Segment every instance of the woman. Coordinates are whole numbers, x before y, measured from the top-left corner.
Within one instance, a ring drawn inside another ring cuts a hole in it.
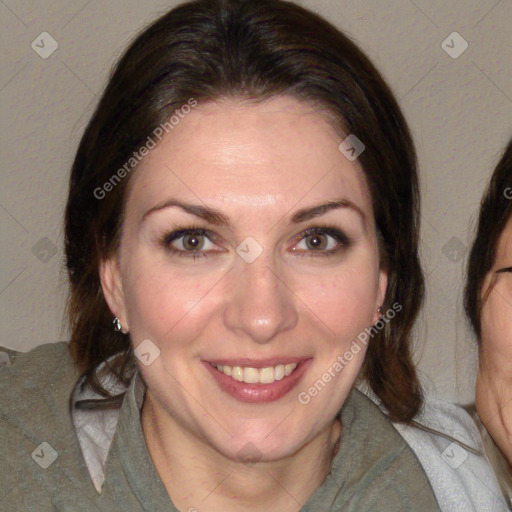
[[[468,267],[468,276],[465,294],[465,308],[479,342],[480,353],[476,389],[476,406],[478,415],[486,429],[487,449],[500,477],[500,482],[512,508],[512,353],[510,341],[512,334],[512,139],[495,169],[487,190],[482,201],[476,237],[471,251]]]
[[[21,400],[3,399],[2,410],[7,432],[4,460],[14,468],[7,485],[13,501],[29,510],[76,510],[81,499],[90,510],[276,510],[413,511],[458,510],[496,510],[497,485],[489,468],[472,452],[455,469],[442,458],[451,441],[411,427],[415,417],[425,420],[422,394],[410,352],[410,333],[423,298],[423,281],[418,256],[418,191],[415,154],[409,131],[392,94],[374,67],[353,43],[321,18],[291,3],[276,1],[199,0],[175,8],[144,30],[121,59],[84,134],[73,165],[65,221],[67,266],[71,284],[69,311],[71,343],[39,347],[27,354],[13,354],[11,365],[4,367],[3,390],[24,388]],[[354,387],[360,375],[377,397],[385,414]],[[472,430],[455,420],[453,429],[472,445]],[[14,488],[19,468],[24,473],[24,488]],[[33,454],[28,465],[19,461],[25,453]],[[407,431],[400,435],[393,424],[402,424]]]

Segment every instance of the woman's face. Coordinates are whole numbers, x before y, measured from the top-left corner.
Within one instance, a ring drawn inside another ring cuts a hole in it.
[[[477,381],[476,396],[476,401],[479,414],[490,433],[512,463],[512,300],[512,216],[501,235],[498,243],[494,265],[486,277],[482,290],[483,305],[481,319],[482,338],[481,342],[480,365]]]
[[[345,158],[338,149],[341,140],[315,109],[290,97],[279,97],[256,106],[230,100],[223,103],[199,103],[146,158],[130,185],[119,255],[101,268],[102,284],[110,307],[129,331],[135,348],[145,340],[150,365],[138,363],[158,412],[179,428],[230,459],[243,459],[248,446],[263,460],[274,460],[295,452],[331,422],[347,397],[363,362],[366,347],[361,343],[340,371],[333,371],[333,365],[342,358],[355,338],[378,319],[377,310],[384,298],[388,278],[380,268],[371,199],[360,165]],[[322,379],[324,386],[304,405],[297,396]],[[324,375],[331,368],[330,383]]]

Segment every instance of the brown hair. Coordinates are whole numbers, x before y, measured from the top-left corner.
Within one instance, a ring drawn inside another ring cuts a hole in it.
[[[194,0],[176,7],[155,21],[135,39],[118,62],[81,140],[72,169],[65,222],[67,264],[71,285],[67,312],[71,330],[70,350],[75,361],[90,385],[104,396],[110,396],[95,376],[95,367],[117,351],[124,354],[110,368],[126,383],[126,368],[134,363],[129,336],[113,330],[111,314],[102,293],[98,272],[100,261],[114,254],[119,242],[128,177],[116,185],[106,199],[98,200],[94,194],[143,144],[146,138],[191,98],[204,102],[228,97],[258,102],[279,95],[290,95],[321,108],[343,138],[351,132],[367,146],[359,158],[370,190],[381,247],[381,261],[388,271],[389,281],[383,312],[398,302],[402,309],[369,343],[362,375],[387,409],[392,420],[409,423],[422,405],[422,393],[410,353],[411,329],[423,300],[424,280],[417,253],[419,230],[419,199],[416,157],[408,126],[391,91],[371,62],[347,36],[319,16],[293,3],[279,0]]]
[[[465,288],[464,305],[466,313],[468,317],[480,344],[481,332],[481,312],[485,297],[481,297],[483,283],[486,276],[494,264],[499,239],[512,213],[512,138],[495,169],[481,203],[477,231],[470,253],[467,270],[467,279]],[[494,283],[490,282],[489,291],[491,290]]]

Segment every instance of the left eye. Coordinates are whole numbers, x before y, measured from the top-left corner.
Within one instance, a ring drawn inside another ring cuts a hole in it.
[[[299,243],[294,247],[293,251],[300,250],[298,251],[315,252],[326,254],[333,253],[344,246],[349,246],[350,242],[347,236],[335,229],[329,229],[325,228],[321,229],[317,228],[313,228],[301,233]]]
[[[304,237],[297,245],[298,249],[326,250],[330,250],[336,247],[338,242],[331,236],[324,233],[316,233],[314,234],[310,234]],[[299,247],[301,243],[307,247]]]

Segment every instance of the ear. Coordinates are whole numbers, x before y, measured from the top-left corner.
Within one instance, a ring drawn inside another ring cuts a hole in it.
[[[373,320],[373,324],[378,322],[382,316],[383,312],[381,314],[377,311],[379,307],[381,307],[384,301],[386,295],[388,283],[388,274],[386,270],[382,269],[379,272],[378,285],[377,302],[376,300],[375,314]]]
[[[125,303],[121,272],[117,256],[114,256],[101,262],[99,268],[99,273],[102,290],[106,301],[112,314],[120,320],[123,333],[127,333],[129,329]]]

